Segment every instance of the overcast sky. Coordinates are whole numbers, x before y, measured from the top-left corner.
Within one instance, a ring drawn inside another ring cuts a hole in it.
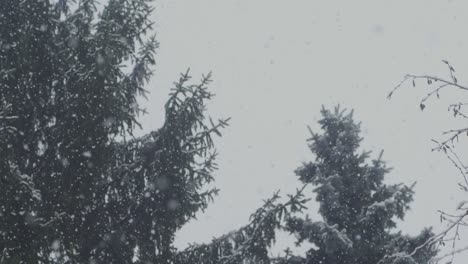
[[[345,107],[355,109],[355,118],[363,122],[364,147],[377,153],[384,148],[384,158],[394,169],[388,177],[388,182],[418,183],[412,209],[400,227],[413,235],[425,226],[432,225],[437,229],[441,227],[437,209],[453,210],[461,196],[456,184],[462,179],[441,153],[431,152],[431,138],[440,138],[441,131],[463,125],[452,120],[445,104],[458,95],[442,93],[442,99],[439,103],[431,102],[423,113],[419,109],[419,100],[427,91],[423,85],[416,88],[406,87],[398,92],[392,100],[387,100],[386,95],[406,73],[432,73],[446,77],[447,70],[441,60],[446,59],[450,61],[459,75],[460,82],[468,81],[467,47],[468,5],[467,0],[369,0],[365,1],[263,0],[156,0],[154,18],[160,46],[157,57],[156,73],[148,87],[151,92],[148,101],[144,102],[149,114],[142,118],[145,132],[159,127],[163,120],[163,104],[172,85],[180,73],[190,67],[195,81],[199,80],[202,73],[213,72],[214,81],[209,87],[217,95],[209,106],[209,113],[214,117],[233,117],[230,126],[224,132],[224,136],[216,141],[219,152],[216,186],[221,189],[221,193],[207,211],[182,229],[178,235],[176,245],[182,248],[190,242],[203,242],[246,224],[251,213],[278,188],[285,194],[293,191],[299,182],[293,172],[301,163],[312,159],[306,143],[309,134],[306,125],[316,128],[321,105],[332,107],[338,103]],[[310,213],[314,219],[317,204],[313,203]],[[455,264],[467,263],[460,256]],[[468,231],[463,239],[468,240]]]

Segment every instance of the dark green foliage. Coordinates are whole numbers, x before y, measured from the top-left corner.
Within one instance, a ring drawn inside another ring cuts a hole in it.
[[[353,121],[353,112],[347,113],[338,107],[333,111],[322,109],[322,119],[318,122],[323,130],[322,134],[311,133],[310,148],[315,155],[315,161],[306,163],[300,168],[296,172],[302,182],[311,184],[315,187],[316,199],[320,204],[319,212],[322,216],[323,222],[313,222],[307,218],[290,218],[287,229],[298,236],[298,242],[307,241],[315,244],[316,248],[311,248],[302,263],[318,263],[333,264],[337,263],[360,264],[375,264],[385,256],[401,251],[410,252],[422,241],[430,237],[431,232],[426,230],[415,238],[392,233],[396,225],[396,219],[403,219],[413,197],[413,188],[402,184],[388,185],[383,182],[385,176],[389,171],[382,160],[380,155],[378,159],[368,162],[370,152],[359,153],[359,147],[362,140],[360,136],[360,125]],[[420,263],[425,263],[436,253],[432,249],[418,255],[412,256]]]
[[[211,135],[226,125],[225,121],[207,123],[205,119],[205,101],[213,96],[207,91],[208,76],[198,85],[188,85],[189,75],[184,73],[176,85],[166,106],[166,120],[162,128],[140,138],[134,138],[132,133],[141,112],[136,99],[145,93],[143,86],[150,76],[157,42],[146,34],[152,25],[150,0],[109,0],[99,14],[94,0],[75,1],[59,0],[4,0],[0,9],[0,193],[0,263],[148,263],[169,263],[174,253],[172,245],[175,231],[206,207],[218,190],[205,187],[212,181],[215,155]]]

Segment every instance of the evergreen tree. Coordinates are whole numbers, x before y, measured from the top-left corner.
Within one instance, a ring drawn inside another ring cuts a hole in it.
[[[176,264],[196,263],[213,264],[269,263],[288,264],[336,264],[340,263],[357,264],[398,263],[402,264],[427,263],[437,252],[433,249],[422,250],[411,254],[415,248],[432,235],[430,229],[424,229],[419,236],[412,237],[395,230],[397,219],[403,219],[413,197],[413,188],[400,184],[388,185],[384,183],[384,177],[390,171],[380,157],[368,163],[370,152],[358,153],[362,139],[360,135],[360,124],[354,122],[352,112],[347,114],[337,107],[334,111],[322,110],[323,117],[319,122],[323,130],[323,134],[312,134],[310,148],[316,157],[314,162],[306,163],[296,171],[303,186],[295,195],[289,195],[289,199],[281,204],[278,192],[252,215],[248,224],[241,228],[219,237],[207,244],[194,244],[176,255]],[[298,238],[297,245],[307,241],[314,244],[305,257],[296,256],[288,249],[284,257],[272,258],[269,250],[276,238],[276,233],[280,230],[287,230]],[[324,221],[312,221],[308,216],[299,217],[305,213],[305,204],[308,200],[306,193],[308,185],[315,186],[316,199],[320,204],[320,212]]]
[[[413,188],[400,184],[389,185],[384,183],[384,178],[389,171],[382,159],[382,154],[376,159],[369,162],[369,152],[361,153],[359,148],[362,140],[360,136],[360,125],[353,120],[353,112],[347,113],[338,107],[333,111],[322,109],[322,117],[319,121],[323,134],[312,133],[310,141],[310,149],[315,155],[315,161],[303,164],[296,172],[301,182],[313,184],[316,198],[320,205],[319,211],[324,221],[313,221],[307,217],[293,217],[288,220],[287,230],[297,236],[299,244],[306,240],[316,245],[307,252],[305,259],[289,255],[277,262],[282,263],[314,263],[335,264],[341,263],[354,264],[375,264],[387,255],[399,252],[408,252],[399,257],[399,261],[416,261],[416,263],[426,263],[436,252],[430,249],[411,256],[407,255],[420,243],[432,235],[429,229],[423,230],[420,235],[413,237],[403,235],[399,232],[395,232],[396,224],[396,219],[403,219],[413,197]]]
[[[209,75],[196,85],[188,84],[189,75],[184,73],[174,89],[166,106],[166,119],[162,128],[136,139],[132,132],[138,124],[137,118],[142,110],[138,107],[137,98],[145,93],[143,86],[150,77],[157,43],[154,37],[146,36],[152,25],[150,0],[108,0],[100,13],[97,9],[95,0],[70,1],[64,0],[4,0],[0,9],[0,190],[0,263],[169,263],[174,256],[173,240],[175,232],[199,211],[204,209],[218,190],[206,188],[213,179],[215,153],[211,135],[219,133],[218,129],[226,125],[225,121],[206,123],[205,102],[213,96],[207,90]]]

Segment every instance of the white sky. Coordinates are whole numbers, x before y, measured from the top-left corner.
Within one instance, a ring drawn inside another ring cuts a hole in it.
[[[172,85],[179,73],[191,67],[195,81],[204,73],[212,71],[215,77],[210,89],[217,95],[208,108],[213,117],[232,117],[231,124],[217,142],[219,153],[216,186],[221,189],[220,195],[204,214],[199,214],[199,219],[190,223],[179,232],[176,243],[182,249],[189,242],[208,242],[213,236],[217,236],[246,224],[251,213],[278,188],[283,194],[293,191],[299,182],[293,172],[301,163],[312,158],[305,141],[309,136],[306,124],[315,127],[321,105],[332,107],[338,103],[347,108],[355,108],[355,118],[363,122],[364,147],[376,151],[385,150],[384,158],[394,169],[388,178],[388,182],[418,183],[412,209],[400,227],[413,235],[426,226],[431,225],[441,228],[437,209],[454,209],[461,196],[456,184],[461,178],[442,154],[432,152],[430,139],[439,137],[442,131],[462,125],[453,121],[446,109],[447,100],[430,103],[423,113],[418,109],[419,100],[426,92],[424,85],[416,88],[408,87],[399,91],[390,102],[385,96],[406,73],[433,73],[444,76],[448,72],[440,60],[448,59],[457,71],[460,82],[468,83],[468,75],[462,76],[468,69],[467,50],[468,2],[463,0],[369,0],[363,1],[267,0],[156,0],[154,18],[161,47],[158,51],[156,73],[148,88],[152,93],[144,104],[150,114],[141,118],[146,131],[158,128],[162,122],[163,104]],[[464,256],[458,258],[453,264],[462,264]],[[316,216],[314,206],[310,210],[312,217]],[[282,248],[286,242],[282,240],[278,242]]]

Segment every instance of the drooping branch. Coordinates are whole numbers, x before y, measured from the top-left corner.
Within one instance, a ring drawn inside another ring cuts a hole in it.
[[[387,98],[391,98],[396,91],[408,82],[411,82],[413,86],[416,86],[416,80],[421,79],[426,81],[428,85],[432,85],[434,83],[440,83],[434,90],[434,88],[420,101],[423,102],[427,100],[432,96],[435,95],[439,98],[439,93],[441,89],[445,88],[449,88],[449,87],[468,91],[468,86],[462,85],[458,83],[458,79],[456,77],[454,68],[450,65],[448,61],[444,60],[443,61],[447,66],[449,70],[450,74],[451,80],[444,78],[432,75],[428,75],[422,74],[424,75],[407,74],[400,83],[393,88],[388,95]]]
[[[268,249],[275,240],[275,231],[284,226],[285,220],[291,216],[291,214],[299,212],[306,208],[305,203],[309,200],[304,198],[303,191],[307,185],[305,185],[293,195],[289,195],[288,201],[284,203],[277,202],[280,198],[278,191],[269,199],[265,201],[264,205],[251,215],[249,224],[235,231],[230,232],[220,237],[213,239],[211,243],[199,245],[192,245],[176,255],[176,264],[194,263],[212,264],[231,264],[244,263],[245,260],[255,261],[255,263],[270,263],[268,255]]]

